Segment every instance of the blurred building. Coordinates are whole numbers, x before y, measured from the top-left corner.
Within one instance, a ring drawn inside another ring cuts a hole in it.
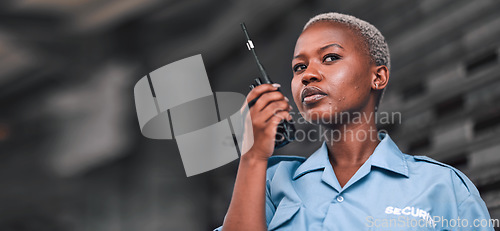
[[[500,63],[500,2],[493,0],[468,1],[464,0],[305,1],[301,0],[245,1],[74,0],[20,0],[0,2],[0,230],[76,230],[96,231],[105,230],[211,230],[221,224],[229,203],[237,167],[236,162],[206,173],[187,178],[174,140],[150,140],[141,136],[134,108],[133,86],[145,74],[168,63],[196,54],[202,53],[213,91],[234,91],[246,94],[252,79],[258,76],[258,71],[246,47],[239,23],[245,21],[256,44],[262,62],[274,80],[281,83],[285,94],[290,98],[291,59],[295,42],[305,22],[317,13],[335,11],[354,15],[375,25],[388,40],[392,61],[391,80],[379,111],[400,113],[401,123],[381,124],[381,129],[388,130],[403,151],[411,154],[426,155],[457,167],[466,173],[480,190],[493,218],[500,218]],[[276,153],[307,156],[321,143],[294,142]]]

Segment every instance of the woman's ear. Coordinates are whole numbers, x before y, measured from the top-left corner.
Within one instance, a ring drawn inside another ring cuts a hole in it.
[[[389,72],[388,68],[384,65],[379,65],[381,66],[374,66],[372,78],[372,88],[375,90],[380,90],[384,89],[387,85],[389,78]]]

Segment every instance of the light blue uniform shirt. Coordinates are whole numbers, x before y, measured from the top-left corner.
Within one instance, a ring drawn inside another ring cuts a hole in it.
[[[269,230],[339,230],[343,231],[352,230],[494,230],[489,223],[490,215],[475,186],[464,174],[452,167],[424,156],[414,156],[403,154],[387,134],[379,133],[382,139],[374,152],[345,185],[341,187],[329,161],[326,142],[306,160],[302,157],[274,156],[269,158],[266,183],[266,219]]]

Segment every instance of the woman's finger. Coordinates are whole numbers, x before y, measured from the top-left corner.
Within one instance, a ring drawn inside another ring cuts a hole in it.
[[[261,111],[268,105],[273,102],[278,101],[282,101],[282,100],[287,102],[289,101],[281,92],[277,91],[272,91],[274,92],[267,92],[263,93],[255,104],[254,106],[256,111]]]
[[[257,100],[263,93],[273,91],[277,91],[280,86],[279,84],[275,83],[271,84],[263,84],[258,86],[251,90],[247,96],[246,101],[249,105],[247,106],[251,107],[254,105]]]
[[[286,100],[283,100],[279,101],[275,101],[269,104],[260,112],[263,119],[267,122],[274,116],[280,112],[282,111],[286,111],[288,114],[288,112],[290,109],[288,102],[284,101]]]

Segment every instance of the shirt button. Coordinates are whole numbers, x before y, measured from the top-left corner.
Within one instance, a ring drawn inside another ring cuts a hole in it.
[[[341,196],[337,196],[337,198],[336,198],[338,202],[343,202],[344,200],[345,199]]]

